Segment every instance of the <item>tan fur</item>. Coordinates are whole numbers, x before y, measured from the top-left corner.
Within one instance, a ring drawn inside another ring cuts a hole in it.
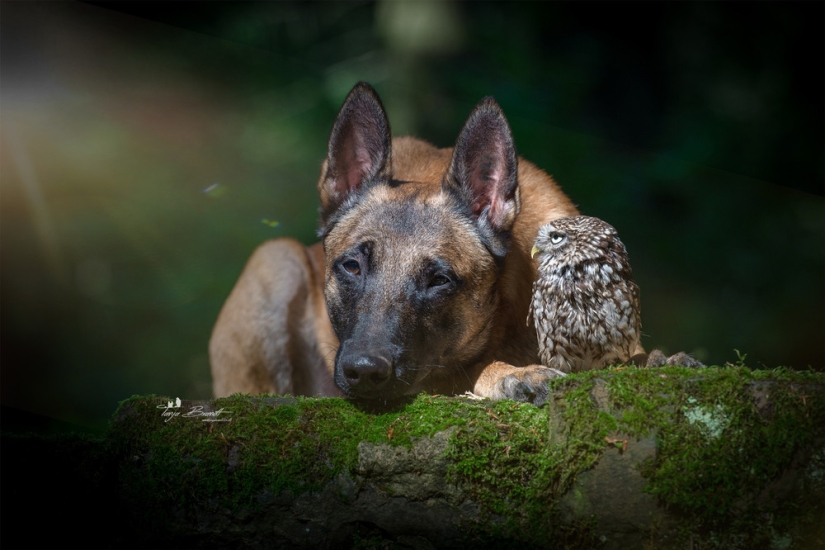
[[[235,392],[340,395],[333,382],[333,359],[338,343],[332,331],[324,303],[325,279],[328,292],[334,292],[328,266],[325,272],[321,244],[305,247],[290,238],[266,242],[254,252],[218,317],[209,346],[215,396],[224,396]],[[536,268],[528,255],[540,226],[557,217],[576,215],[578,211],[549,175],[524,159],[519,159],[519,186],[521,209],[514,226],[511,245],[499,280],[473,281],[478,295],[468,294],[457,307],[466,322],[456,342],[466,349],[466,357],[483,357],[480,361],[461,366],[461,374],[475,394],[501,399],[501,381],[505,376],[530,377],[539,371],[535,330],[524,325]],[[380,208],[383,202],[399,201],[414,193],[417,199],[437,207],[444,199],[440,185],[451,159],[452,148],[439,149],[412,137],[393,138],[391,165],[393,179],[418,183],[369,189],[369,200],[362,200],[339,221],[324,243],[328,254],[343,250],[365,236],[355,231],[382,231],[379,223],[367,228],[355,222]],[[455,260],[455,269],[463,278],[473,279],[471,258],[479,257],[478,244],[457,221],[445,216],[438,219],[441,229],[410,243],[407,257],[398,254],[388,260],[398,266],[427,251],[437,250]],[[482,288],[494,288],[492,299],[483,297]]]
[[[338,224],[324,242],[328,251],[346,250],[361,242],[370,241],[376,242],[376,261],[385,274],[382,304],[395,304],[395,308],[403,311],[405,307],[403,281],[396,274],[411,273],[430,256],[452,258],[454,271],[465,283],[465,289],[451,307],[454,315],[466,321],[452,333],[453,347],[449,357],[441,357],[434,363],[443,367],[444,372],[428,372],[422,368],[421,375],[429,375],[429,379],[454,376],[456,372],[446,367],[464,363],[483,352],[494,330],[498,295],[490,290],[495,287],[495,265],[474,233],[471,224],[451,216],[440,186],[429,183],[410,183],[393,188],[382,186],[372,189]],[[429,226],[432,230],[398,235],[389,232],[383,224],[386,211],[396,208],[396,204],[414,195],[417,202],[429,205],[428,212],[434,219]],[[331,262],[327,262],[325,291],[328,298],[338,295],[337,281],[331,270]],[[418,182],[423,179],[420,172],[395,172],[396,178]],[[467,378],[460,370],[457,375]],[[423,382],[421,376],[416,382]],[[364,309],[371,304],[363,304]]]
[[[294,240],[285,238],[265,242],[254,252],[221,311],[213,331],[209,346],[214,395],[220,397],[236,393],[258,394],[263,393],[317,395],[340,395],[332,380],[333,359],[338,342],[329,323],[323,295],[323,251],[320,242],[308,248]]]

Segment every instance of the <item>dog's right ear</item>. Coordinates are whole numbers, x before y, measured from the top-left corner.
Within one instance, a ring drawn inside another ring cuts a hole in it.
[[[360,82],[349,93],[335,121],[329,140],[328,151],[319,185],[321,205],[321,225],[325,226],[334,212],[349,199],[356,196],[359,191],[376,183],[387,182],[391,176],[391,135],[388,119],[380,99],[374,89],[368,83]]]

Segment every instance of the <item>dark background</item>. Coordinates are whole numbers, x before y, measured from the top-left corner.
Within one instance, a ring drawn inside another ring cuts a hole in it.
[[[206,342],[218,312],[252,250],[267,238],[286,236],[313,243],[318,203],[315,187],[331,124],[346,93],[359,79],[371,82],[382,95],[395,134],[415,134],[440,146],[451,146],[466,116],[481,97],[494,94],[508,116],[519,152],[552,174],[584,213],[604,218],[617,228],[629,251],[642,293],[644,344],[671,352],[687,350],[711,365],[737,361],[737,348],[751,367],[825,368],[825,213],[823,3],[453,3],[425,2],[361,3],[2,3],[0,17],[0,342],[4,425],[21,410],[100,430],[121,399],[140,392],[199,399],[211,396]]]

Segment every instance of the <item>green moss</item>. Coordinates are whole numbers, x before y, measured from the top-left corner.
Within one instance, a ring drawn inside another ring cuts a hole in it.
[[[825,405],[821,389],[825,381],[823,375],[782,369],[755,371],[742,367],[691,369],[672,367],[658,369],[620,368],[577,374],[550,383],[556,397],[543,409],[507,402],[479,404],[492,419],[478,415],[456,432],[448,454],[453,462],[450,472],[453,481],[469,487],[493,517],[500,517],[493,532],[510,536],[529,534],[528,542],[584,540],[594,542],[586,524],[562,532],[555,505],[579,474],[593,467],[607,447],[606,438],[619,435],[632,439],[656,434],[658,454],[641,468],[648,483],[646,490],[683,518],[682,526],[689,532],[707,532],[724,547],[726,532],[751,533],[753,540],[764,540],[774,531],[743,522],[766,516],[757,514],[761,490],[788,469],[798,452],[824,433]],[[772,525],[793,522],[779,510],[772,514]],[[805,396],[805,385],[819,385],[817,396]],[[768,387],[768,399],[761,408],[756,395]],[[560,424],[564,438],[553,437]],[[561,423],[551,420],[556,412],[564,419]]]
[[[742,526],[747,517],[765,517],[758,501],[759,493],[790,466],[795,456],[821,434],[825,422],[824,375],[779,369],[754,372],[744,367],[690,369],[671,367],[656,369],[623,367],[575,375],[551,382],[551,399],[543,408],[509,401],[478,401],[423,395],[391,412],[369,413],[343,399],[267,398],[238,395],[215,401],[214,408],[228,411],[231,422],[203,422],[190,418],[163,419],[160,412],[166,398],[133,398],[122,403],[110,437],[113,448],[127,458],[119,476],[131,498],[152,503],[152,509],[164,509],[164,503],[184,512],[196,502],[253,511],[266,496],[320,490],[343,472],[354,478],[360,441],[410,447],[415,440],[455,426],[446,454],[449,461],[448,480],[468,492],[481,507],[475,542],[514,540],[545,547],[548,540],[583,546],[594,544],[594,523],[586,518],[569,525],[561,521],[557,503],[581,473],[593,467],[608,447],[608,438],[656,437],[657,455],[640,467],[648,483],[646,490],[679,516],[687,533],[709,533],[707,540],[724,540],[730,526],[752,529],[754,540],[783,540],[792,522],[791,510],[772,510],[769,525]],[[815,385],[820,389],[808,396],[805,389]]]
[[[633,376],[618,375],[613,371],[588,374],[606,379],[611,404],[619,420],[618,430],[635,437],[656,433],[657,457],[642,465],[642,473],[648,481],[647,491],[680,515],[685,530],[694,533],[708,533],[708,541],[716,541],[721,548],[731,544],[725,533],[749,533],[753,541],[763,542],[774,535],[772,523],[788,522],[779,510],[766,513],[760,509],[759,497],[763,489],[789,468],[799,452],[824,435],[825,405],[821,390],[824,380],[821,374],[780,369],[752,371],[744,367],[636,369],[628,367]],[[805,396],[805,386],[819,385],[815,396]]]
[[[730,543],[723,534],[730,531],[750,532],[756,541],[775,537],[772,524],[775,514],[760,509],[759,497],[761,490],[787,470],[799,452],[822,438],[825,421],[825,402],[820,391],[815,398],[805,395],[806,374],[786,371],[753,371],[737,368],[708,370],[708,375],[682,383],[682,406],[672,414],[670,421],[661,425],[658,434],[658,452],[655,459],[644,465],[643,473],[650,482],[648,491],[684,515],[687,528],[695,532],[713,533],[721,548]],[[770,394],[770,401],[761,411],[754,394],[761,391]],[[775,517],[781,524],[785,519],[780,515]]]
[[[592,523],[585,521],[575,525],[567,525],[560,522],[556,502],[568,490],[578,474],[592,467],[605,449],[605,437],[618,426],[612,415],[594,408],[591,393],[595,377],[575,375],[555,384],[552,390],[557,393],[544,408],[509,401],[485,402],[474,405],[477,411],[473,419],[455,432],[452,446],[447,451],[452,463],[449,472],[451,480],[470,488],[477,500],[483,504],[488,515],[484,524],[492,527],[490,534],[495,537],[515,538],[539,546],[546,546],[549,540],[568,545],[588,546],[593,543]]]
[[[359,442],[411,446],[414,438],[427,436],[466,421],[466,404],[457,400],[422,395],[398,411],[370,415],[346,400],[329,398],[266,398],[235,395],[214,401],[214,410],[224,408],[228,422],[202,422],[197,419],[177,417],[164,419],[162,406],[169,400],[161,397],[134,397],[121,403],[110,435],[120,454],[133,457],[121,475],[134,498],[181,506],[189,502],[219,499],[221,506],[257,509],[259,496],[267,492],[275,495],[285,490],[295,493],[320,490],[342,472],[352,472],[357,465]]]
[[[474,403],[468,408],[467,421],[455,433],[446,455],[452,460],[447,479],[469,488],[475,499],[485,507],[481,523],[488,536],[509,538],[516,537],[531,543],[540,543],[552,530],[556,514],[551,502],[561,493],[566,475],[565,464],[569,448],[550,444],[550,433],[547,410],[524,404],[504,401]],[[517,537],[519,533],[533,533],[529,538]],[[524,524],[533,525],[532,529],[521,529]]]

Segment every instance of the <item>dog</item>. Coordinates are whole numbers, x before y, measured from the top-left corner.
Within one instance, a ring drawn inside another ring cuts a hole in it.
[[[266,241],[253,254],[219,314],[209,345],[214,395],[218,397],[238,392],[338,396],[385,401],[423,392],[452,395],[470,391],[481,397],[542,403],[547,395],[547,381],[563,374],[539,364],[536,330],[525,325],[536,268],[529,254],[539,227],[554,219],[578,214],[576,207],[548,174],[517,155],[510,127],[499,105],[490,96],[480,101],[469,116],[453,148],[437,148],[415,137],[391,137],[389,123],[380,98],[371,86],[360,82],[349,93],[334,123],[319,181],[321,242],[308,247],[288,238]]]

